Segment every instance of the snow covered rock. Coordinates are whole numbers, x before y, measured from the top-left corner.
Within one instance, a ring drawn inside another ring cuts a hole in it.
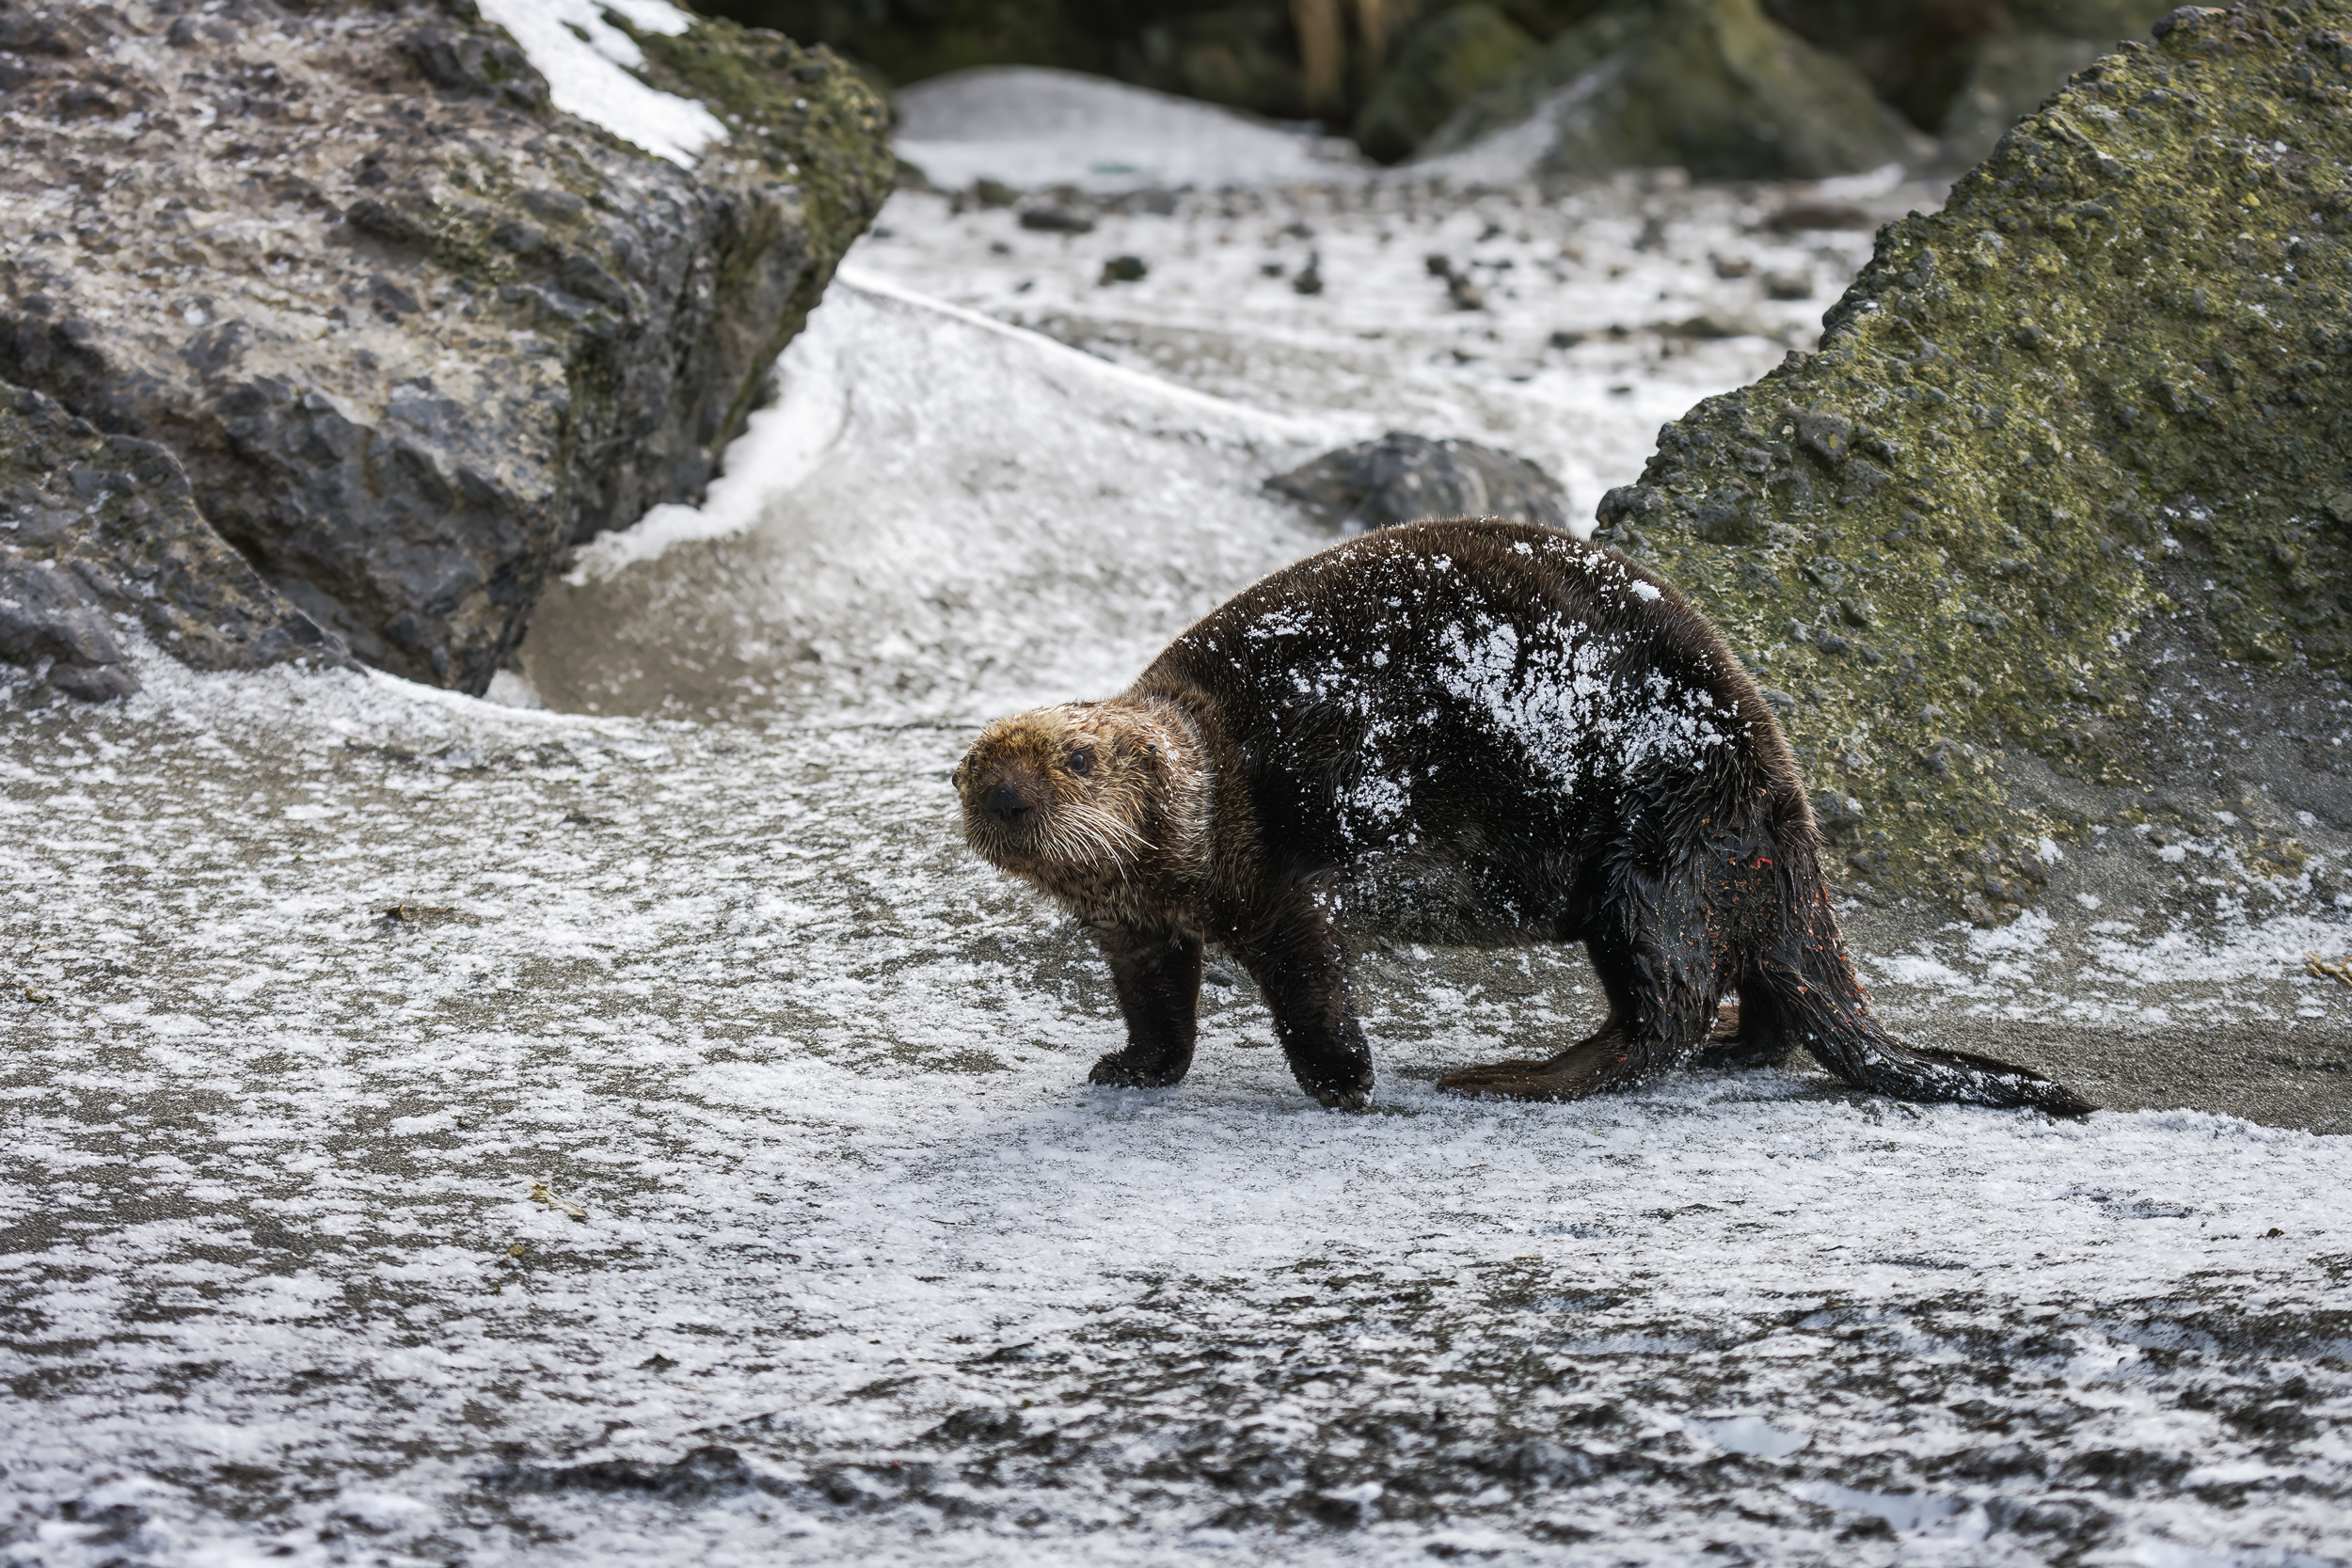
[[[58,690],[92,701],[131,694],[140,689],[120,636],[126,619],[199,670],[249,669],[298,659],[348,664],[343,646],[266,585],[210,528],[196,508],[185,474],[166,448],[132,436],[104,436],[38,393],[0,384],[0,660],[34,669]]]
[[[701,492],[777,352],[797,329],[893,180],[880,101],[832,55],[642,0],[602,8],[576,0],[453,0],[441,7],[370,3],[78,6],[0,2],[0,378],[46,392],[101,431],[154,440],[175,454],[208,521],[280,594],[371,665],[478,693],[521,636],[532,606],[570,544]]]
[[[1660,565],[1716,621],[1763,681],[1800,699],[1786,722],[1808,775],[1862,801],[1867,824],[1848,865],[1873,884],[1939,890],[1989,923],[2038,895],[2039,843],[2086,835],[2085,822],[2173,812],[2197,834],[2312,787],[2340,790],[2344,766],[2328,724],[2352,667],[2352,623],[2338,591],[2352,566],[2352,478],[2345,471],[2352,303],[2352,3],[2320,1],[2174,12],[2154,45],[2131,44],[2088,70],[2011,131],[1934,216],[1910,216],[1882,230],[1875,259],[1826,317],[1822,348],[1667,425],[1641,481],[1603,498],[1599,537]],[[2249,832],[2251,853],[2291,866],[2294,827]],[[2027,801],[2017,781],[2039,770],[2049,789]]]
[[[1433,10],[1398,41],[1354,122],[1355,140],[1372,156],[1391,162],[1406,157],[1463,103],[1515,73],[1537,52],[1537,41],[1494,5],[1475,1]]]
[[[1565,491],[1537,465],[1508,452],[1464,439],[1436,439],[1392,431],[1383,437],[1333,451],[1264,482],[1267,489],[1294,499],[1318,520],[1351,532],[1424,519],[1460,516],[1495,517],[1566,529]]]

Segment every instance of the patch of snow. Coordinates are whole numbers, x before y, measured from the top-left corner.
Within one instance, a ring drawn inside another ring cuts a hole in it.
[[[1369,172],[1374,166],[1344,139],[1322,136],[1311,127],[1288,128],[1216,106],[1074,71],[1028,66],[989,66],[956,71],[911,85],[895,93],[898,152],[940,186],[964,186],[985,177],[1026,189],[1062,184],[1095,190],[1313,182]]]
[[[1753,1415],[1717,1419],[1686,1419],[1685,1427],[1729,1452],[1772,1459],[1782,1458],[1804,1449],[1811,1440],[1809,1434],[1782,1428]]]
[[[692,24],[690,14],[663,0],[478,0],[482,17],[503,27],[548,81],[555,107],[596,124],[622,139],[681,166],[691,167],[705,148],[728,136],[723,123],[703,103],[653,88],[630,72],[644,67],[644,54],[632,38],[607,21],[607,12],[617,14],[640,31],[669,35],[682,33]]]

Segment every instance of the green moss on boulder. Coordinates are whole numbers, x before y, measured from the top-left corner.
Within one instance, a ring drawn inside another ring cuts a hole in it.
[[[1944,211],[1888,226],[1867,270],[1827,317],[1821,349],[1668,425],[1641,481],[1603,499],[1601,537],[1660,565],[1716,619],[1763,683],[1783,694],[1787,725],[1809,777],[1827,790],[1851,870],[1878,886],[1943,894],[1990,920],[2031,901],[2039,884],[2030,845],[2074,829],[2012,803],[1996,752],[2023,747],[2093,779],[2134,781],[2142,633],[2160,613],[2230,659],[2352,670],[2344,574],[2352,562],[2352,3],[2320,0],[2174,14],[2156,46],[2128,45],[2067,85],[1956,186]]]
[[[1465,102],[1519,71],[1537,52],[1536,40],[1492,4],[1477,0],[1438,11],[1416,25],[1401,41],[1355,121],[1354,135],[1359,147],[1375,158],[1392,163],[1409,154]]]
[[[1463,105],[1420,150],[1423,156],[1453,151],[1534,117],[1548,119],[1551,145],[1538,164],[1539,179],[1556,186],[1629,168],[1677,166],[1701,179],[1814,179],[1921,157],[1926,146],[1855,68],[1768,20],[1756,0],[1628,0],[1562,32],[1527,68]]]

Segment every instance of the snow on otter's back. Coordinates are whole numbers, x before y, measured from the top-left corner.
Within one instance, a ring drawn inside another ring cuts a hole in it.
[[[1592,781],[1601,767],[1617,775],[1652,764],[1688,763],[1725,738],[1710,693],[1680,686],[1653,669],[1635,685],[1613,676],[1610,667],[1619,644],[1581,626],[1564,626],[1560,641],[1523,640],[1514,626],[1482,616],[1467,631],[1459,623],[1448,627],[1437,652],[1436,675],[1442,688],[1467,703],[1486,726],[1515,748],[1536,771],[1566,791]]]

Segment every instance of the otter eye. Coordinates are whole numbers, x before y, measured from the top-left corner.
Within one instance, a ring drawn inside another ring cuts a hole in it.
[[[1088,750],[1081,750],[1072,753],[1068,759],[1067,766],[1071,772],[1083,777],[1091,774],[1093,760],[1091,752]]]

